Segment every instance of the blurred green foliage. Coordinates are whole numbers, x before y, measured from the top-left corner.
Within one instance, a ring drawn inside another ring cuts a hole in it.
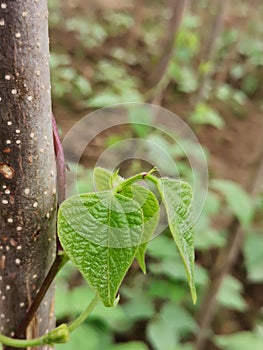
[[[70,13],[67,2],[63,3],[58,0],[49,0],[51,33],[59,30],[68,33],[69,39],[73,44],[73,54],[67,52],[62,43],[57,43],[52,51],[51,60],[51,72],[53,92],[53,97],[68,107],[74,108],[74,104],[81,108],[96,107],[102,107],[121,102],[144,102],[146,97],[145,92],[147,79],[139,73],[148,66],[154,69],[154,65],[160,56],[159,47],[165,33],[168,14],[168,9],[156,2],[151,11],[155,14],[151,17],[146,11],[145,20],[136,25],[136,19],[131,11],[123,10],[112,10],[107,7],[95,10],[88,11],[84,3],[78,0]],[[262,84],[263,46],[261,38],[262,28],[255,22],[249,22],[243,30],[239,30],[240,20],[246,18],[249,8],[241,11],[238,3],[232,11],[239,9],[231,25],[223,29],[221,35],[215,38],[215,49],[211,60],[206,61],[202,60],[202,52],[204,44],[203,17],[208,15],[204,12],[210,7],[207,2],[198,1],[196,13],[189,11],[185,14],[175,40],[173,52],[166,73],[166,84],[173,86],[174,92],[188,95],[190,101],[198,93],[204,77],[208,77],[205,87],[205,94],[190,114],[190,119],[193,124],[209,124],[221,129],[225,124],[220,112],[212,101],[216,99],[232,109],[237,116],[243,116],[243,110],[248,98],[259,94],[262,90]],[[132,43],[134,27],[141,37],[137,38],[136,45],[140,46],[139,51]],[[103,58],[96,61],[97,52],[101,53]],[[155,16],[159,17],[159,26],[155,25]]]

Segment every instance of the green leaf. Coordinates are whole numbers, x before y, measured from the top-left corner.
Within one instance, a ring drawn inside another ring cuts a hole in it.
[[[178,343],[178,340],[172,326],[165,320],[160,317],[159,317],[155,319],[153,319],[149,324],[148,322],[147,331],[147,337],[155,350],[173,350]]]
[[[126,332],[132,327],[132,323],[130,319],[128,319],[122,307],[117,306],[119,307],[105,308],[105,307],[101,302],[95,309],[90,317],[96,319],[100,319],[107,327],[108,328],[115,332],[120,333]]]
[[[196,236],[195,244],[195,248],[201,250],[207,250],[213,248],[219,247],[223,247],[226,241],[226,237],[225,233],[217,229],[212,228],[211,219],[215,213],[216,215],[220,209],[221,205],[221,201],[218,195],[214,192],[210,191],[207,196],[205,205],[201,215],[198,220],[195,224],[195,238]]]
[[[154,274],[160,275],[164,275],[171,279],[175,281],[183,281],[187,282],[188,278],[186,274],[185,275],[185,270],[182,264],[180,264],[179,257],[175,257],[175,259],[165,259],[159,262],[155,263],[150,263],[149,266],[149,270]],[[208,280],[208,274],[206,269],[199,265],[197,265],[195,269],[195,284],[201,287],[203,287],[207,284]]]
[[[109,91],[106,91],[96,94],[96,96],[89,98],[87,105],[89,107],[103,107],[119,103],[120,102],[120,98],[116,93]]]
[[[241,292],[242,294],[243,287],[240,281],[230,275],[225,277],[217,295],[217,299],[220,305],[221,305],[229,309],[240,311],[243,311],[247,309],[247,305],[243,298]]]
[[[245,191],[241,186],[234,182],[229,180],[220,179],[218,180],[211,180],[211,188],[217,190],[223,194],[230,209],[243,225],[249,224],[252,219],[253,212],[252,207],[251,201],[248,195]]]
[[[162,197],[167,214],[168,222],[172,235],[175,241],[185,266],[188,278],[188,281],[192,297],[194,304],[196,301],[196,292],[194,280],[194,233],[190,222],[190,213],[192,201],[192,190],[189,184],[168,178],[160,178],[158,181],[158,189]]]
[[[63,202],[58,213],[58,233],[60,241],[66,253],[88,282],[99,295],[105,306],[113,306],[118,289],[124,277],[134,258],[142,238],[143,230],[143,213],[136,201],[110,191],[86,194],[72,197]]]
[[[245,242],[243,246],[243,250],[245,259],[245,265],[247,270],[248,276],[248,280],[252,282],[257,283],[263,282],[263,237],[261,232],[259,233],[249,232],[245,238]]]
[[[209,124],[207,125],[212,125],[217,128],[220,129],[224,128],[225,123],[224,121],[218,113],[218,112],[206,104],[202,103],[199,103],[190,118],[190,121],[196,124],[204,125]]]
[[[83,95],[85,97],[90,96],[92,92],[92,88],[90,82],[84,77],[80,75],[74,79],[74,83],[75,85],[78,89],[81,95]]]
[[[153,317],[155,313],[155,308],[153,302],[153,300],[148,297],[144,295],[140,295],[140,297],[134,298],[132,299],[128,302],[124,304],[123,309],[126,314],[126,317],[130,320],[136,321],[141,320],[149,319]]]
[[[140,206],[143,213],[144,227],[144,231],[142,239],[143,244],[140,245],[136,254],[136,258],[143,272],[146,273],[145,256],[145,252],[147,245],[147,243],[150,239],[158,223],[160,214],[159,213],[159,204],[154,194],[146,188],[142,186],[135,184],[123,188],[121,194],[136,201]],[[112,173],[102,168],[98,167],[94,169],[94,179],[96,187],[99,191],[107,190],[119,184],[125,180],[116,173]]]
[[[158,223],[160,214],[159,208],[159,204],[155,196],[152,192],[145,188],[141,186],[136,184],[132,184],[132,186],[128,186],[123,189],[122,194],[127,197],[135,200],[139,205],[143,213],[144,226],[144,230],[142,240],[143,244],[140,245],[136,254],[136,258],[143,272],[146,273],[145,255],[146,247],[147,249],[147,244],[151,237]]]
[[[167,279],[166,280],[162,280],[159,278],[154,280],[152,275],[151,279],[147,292],[150,298],[165,299],[169,298],[169,300],[176,302],[180,302],[181,300],[185,298],[185,289],[182,283],[176,283]]]
[[[214,248],[222,248],[225,244],[226,240],[226,236],[221,232],[217,230],[213,229],[209,227],[209,228],[202,229],[201,225],[202,223],[206,218],[199,218],[195,228],[196,234],[196,238],[195,245],[196,249],[205,251]]]
[[[152,257],[156,259],[161,262],[168,259],[174,259],[178,254],[178,250],[174,244],[173,243],[170,237],[165,235],[160,235],[154,239],[149,242],[148,249],[148,254]]]
[[[180,340],[190,333],[195,333],[198,329],[197,325],[194,320],[192,316],[176,303],[168,302],[167,301],[161,309],[156,319],[150,322],[147,328],[147,336],[153,346],[157,350],[174,350],[179,340]]]
[[[198,332],[198,327],[193,317],[190,313],[187,312],[185,308],[181,307],[179,304],[175,303],[169,301],[169,302],[165,303],[162,308],[160,312],[160,316],[172,327],[175,334],[177,335],[178,339],[182,339],[190,333],[194,334],[197,330]]]
[[[115,172],[111,172],[105,169],[100,167],[96,167],[94,170],[94,181],[96,188],[97,191],[102,191],[109,190],[113,187],[116,186],[125,180]]]
[[[263,348],[263,338],[262,334],[258,334],[251,332],[246,331],[248,332],[243,331],[245,332],[240,332],[235,334],[227,335],[216,336],[215,339],[216,344],[220,347],[225,350],[238,350],[242,349],[251,350],[262,350]]]

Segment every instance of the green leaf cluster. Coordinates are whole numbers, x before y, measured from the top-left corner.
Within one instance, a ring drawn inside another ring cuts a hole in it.
[[[194,235],[190,219],[191,212],[192,194],[191,188],[187,183],[167,178],[158,178],[148,173],[141,173],[125,180],[116,172],[112,173],[102,168],[94,168],[94,181],[98,192],[87,193],[72,197],[63,202],[58,213],[58,233],[60,241],[66,253],[90,285],[97,293],[105,306],[113,306],[119,287],[134,259],[136,258],[143,272],[146,273],[145,256],[146,247],[158,224],[160,208],[156,196],[148,189],[134,181],[145,179],[152,181],[156,186],[162,198],[166,210],[168,222],[171,232],[185,266],[194,304],[196,300],[196,294],[194,282]]]

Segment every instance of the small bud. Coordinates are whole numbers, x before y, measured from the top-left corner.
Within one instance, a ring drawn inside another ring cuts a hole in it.
[[[61,325],[57,327],[47,334],[43,336],[43,343],[46,344],[64,343],[68,342],[70,338],[69,336],[69,332],[68,328],[66,324],[61,324]]]

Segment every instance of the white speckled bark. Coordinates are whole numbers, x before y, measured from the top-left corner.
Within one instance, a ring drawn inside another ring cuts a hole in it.
[[[56,171],[51,122],[51,107],[49,61],[48,38],[48,16],[46,0],[0,0],[0,157],[0,232],[1,236],[0,247],[0,332],[12,336],[25,315],[26,310],[32,301],[44,278],[53,260],[55,251],[56,189]],[[54,321],[53,293],[52,288],[43,302],[37,315],[27,330],[26,337],[34,337],[42,334],[53,327]]]

